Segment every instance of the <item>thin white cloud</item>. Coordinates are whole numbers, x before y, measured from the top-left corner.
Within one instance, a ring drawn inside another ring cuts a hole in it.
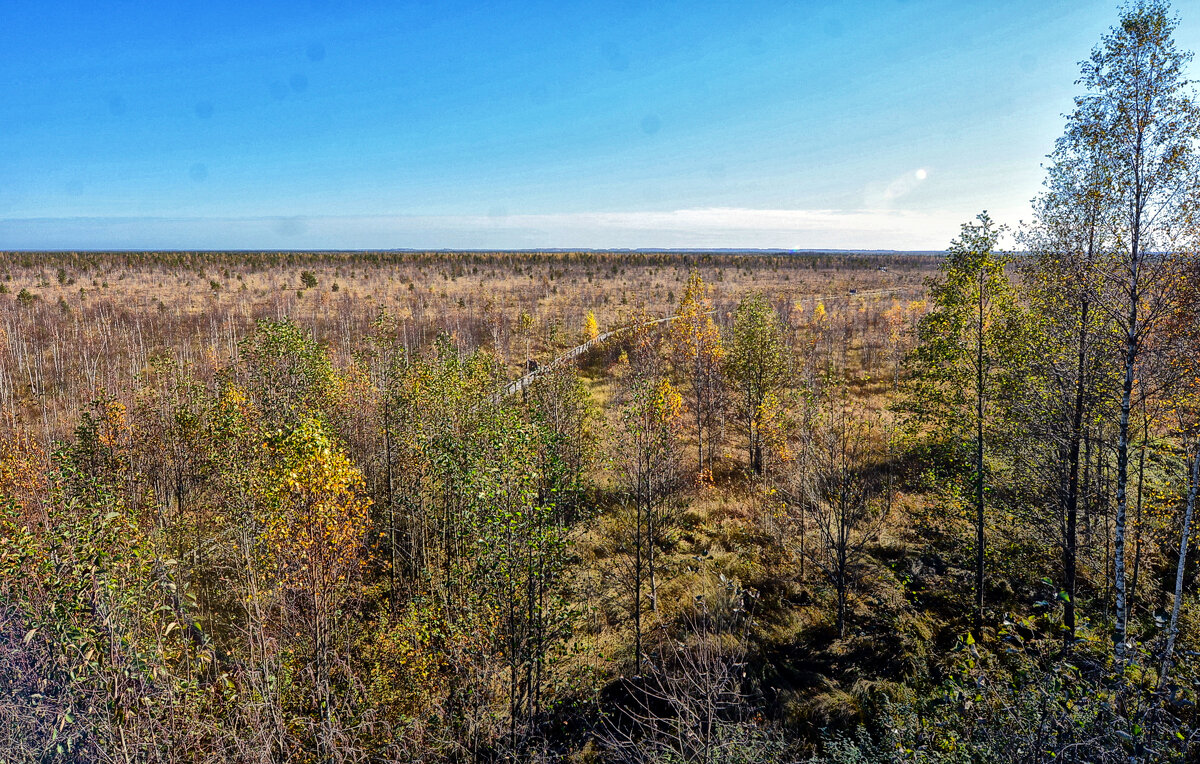
[[[887,183],[870,184],[865,191],[865,202],[868,207],[880,207],[885,209],[889,207],[893,201],[907,195],[913,191],[927,179],[929,173],[926,168],[918,168],[900,175]]]
[[[922,212],[891,209],[836,210],[701,208],[669,211],[595,212],[540,214],[341,216],[306,216],[231,218],[132,218],[0,219],[0,249],[79,249],[102,248],[139,249],[249,249],[498,248],[730,248],[943,250],[970,213]]]

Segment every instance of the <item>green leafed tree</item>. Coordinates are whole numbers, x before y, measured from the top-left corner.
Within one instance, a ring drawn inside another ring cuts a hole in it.
[[[768,411],[764,405],[773,394],[777,394],[785,386],[790,375],[789,354],[780,320],[774,308],[764,296],[754,293],[744,297],[737,309],[726,359],[726,372],[731,384],[737,420],[746,438],[749,469],[756,475],[763,473],[764,426],[763,417]]]
[[[1019,355],[1020,317],[1006,270],[1009,258],[997,249],[1004,228],[996,226],[986,212],[979,214],[976,223],[963,224],[960,236],[951,243],[939,277],[929,284],[933,308],[918,325],[919,342],[910,361],[912,366],[907,405],[913,424],[929,432],[950,437],[966,461],[974,495],[975,565],[974,629],[978,634],[982,628],[985,582],[985,499],[987,478],[985,453],[989,441],[1001,428],[1002,401],[1010,388],[1007,371],[1019,365],[1013,361]]]

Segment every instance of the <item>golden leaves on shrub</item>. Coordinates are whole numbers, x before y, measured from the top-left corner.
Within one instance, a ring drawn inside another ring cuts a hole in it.
[[[316,596],[346,582],[356,574],[365,560],[363,540],[368,524],[369,499],[362,495],[363,481],[361,473],[345,455],[333,446],[317,420],[308,419],[292,432],[272,442],[275,460],[267,482],[267,511],[262,538],[281,575],[284,587],[309,590]]]

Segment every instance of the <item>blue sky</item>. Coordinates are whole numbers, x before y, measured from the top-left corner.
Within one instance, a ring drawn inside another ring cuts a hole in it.
[[[1082,59],[1117,15],[1108,2],[939,2],[884,0],[878,2],[358,3],[341,2],[69,3],[8,1],[0,12],[0,248],[76,248],[736,247],[939,249],[982,208],[1011,225],[1022,219],[1041,181],[1040,163],[1063,126]],[[1179,42],[1189,49],[1200,43],[1200,3],[1180,3]]]

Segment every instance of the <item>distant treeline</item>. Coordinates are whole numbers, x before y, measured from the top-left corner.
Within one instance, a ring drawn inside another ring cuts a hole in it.
[[[612,265],[661,267],[698,266],[754,268],[761,269],[807,267],[812,269],[884,266],[917,266],[929,264],[941,257],[941,253],[912,252],[802,251],[710,251],[598,250],[564,251],[533,250],[523,251],[438,250],[280,251],[14,251],[0,252],[0,261],[26,268],[70,265],[79,269],[156,265],[187,268],[238,265],[256,268],[314,265],[423,265],[453,262],[472,266],[567,264],[583,266],[608,266]]]

